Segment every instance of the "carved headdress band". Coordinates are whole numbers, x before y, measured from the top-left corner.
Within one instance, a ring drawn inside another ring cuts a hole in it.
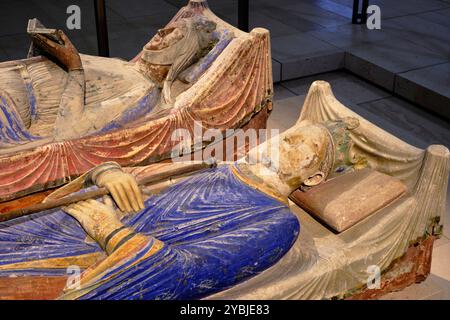
[[[334,176],[336,174],[343,173],[351,169],[353,165],[350,156],[350,150],[353,144],[353,141],[350,136],[350,131],[358,127],[359,123],[358,119],[349,117],[341,119],[337,119],[333,121],[327,121],[321,124],[327,131],[329,133],[331,142],[328,148],[326,157],[323,162],[321,170],[327,178]]]

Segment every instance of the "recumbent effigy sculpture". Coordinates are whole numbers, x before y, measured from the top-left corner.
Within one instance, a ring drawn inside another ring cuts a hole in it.
[[[111,199],[78,202],[62,208],[40,213],[32,219],[26,217],[15,219],[11,225],[6,224],[0,231],[1,252],[0,281],[8,281],[8,275],[14,275],[16,289],[0,291],[4,298],[24,298],[135,299],[185,299],[200,298],[238,283],[262,271],[280,259],[290,248],[299,233],[299,223],[287,206],[288,196],[301,185],[310,186],[320,184],[333,170],[335,153],[332,148],[334,136],[329,127],[338,124],[347,130],[347,122],[332,122],[317,125],[299,124],[282,134],[279,151],[279,164],[263,162],[241,162],[203,171],[143,200],[140,190],[130,174],[125,172],[115,163],[104,163],[82,177],[84,184],[93,183],[100,187],[106,186],[121,210],[114,206]],[[65,288],[68,276],[66,270],[71,265],[83,266],[84,271],[78,288]],[[25,242],[23,235],[32,231]],[[19,285],[29,282],[34,286]],[[40,292],[35,287],[46,287]]]
[[[433,240],[441,234],[450,155],[444,146],[430,146],[427,150],[416,149],[383,131],[337,102],[327,83],[318,81],[312,84],[296,126],[250,151],[244,160],[161,181],[161,173],[189,172],[190,164],[143,164],[164,158],[172,145],[158,135],[157,148],[146,140],[159,129],[169,132],[183,125],[182,120],[208,120],[205,128],[216,127],[222,129],[244,125],[255,114],[270,106],[271,80],[268,34],[258,29],[249,36],[225,24],[211,14],[204,1],[191,1],[144,49],[132,64],[123,63],[118,73],[145,78],[146,88],[138,92],[129,88],[112,97],[114,90],[93,90],[100,95],[95,98],[112,107],[115,103],[122,108],[114,118],[59,135],[57,117],[65,117],[59,113],[42,113],[43,105],[32,105],[29,91],[5,91],[3,88],[3,152],[0,161],[1,200],[10,200],[0,204],[0,299],[331,299],[331,298],[375,298],[392,290],[397,290],[428,276]],[[69,72],[42,58],[19,63],[21,66],[10,70],[11,63],[5,64],[4,74],[20,83],[33,82],[23,70],[23,63],[28,73],[36,61],[55,67],[55,71],[80,88],[80,68],[65,64]],[[76,90],[68,90],[52,101],[71,102],[57,108],[79,111],[71,120],[86,116],[96,120],[95,112],[75,98]],[[367,267],[377,265],[384,274],[380,289],[367,288]],[[130,119],[143,92],[156,95],[150,109],[146,99],[143,119]],[[22,161],[41,159],[44,169],[25,171],[26,175],[11,178],[21,170],[13,167]],[[88,160],[75,162],[67,150],[80,143],[82,151],[79,156]],[[67,269],[76,266],[83,272],[73,286]],[[25,217],[27,206],[50,195],[34,208],[46,208]],[[21,198],[20,196],[72,181],[51,194],[52,190]],[[241,76],[251,70],[249,78],[234,78],[236,86],[219,87],[230,80],[231,74]],[[81,57],[81,63],[86,72],[91,61],[103,58]],[[124,144],[139,151],[135,155],[120,151]],[[50,52],[53,47],[45,39],[35,40]],[[55,116],[44,125],[42,115]],[[181,56],[172,54],[183,43]],[[70,43],[63,34],[59,34],[70,49]],[[107,59],[96,66],[108,65]],[[184,122],[190,130],[192,122]],[[107,191],[111,196],[99,197]],[[100,141],[108,146],[99,148]]]
[[[257,28],[248,33],[243,32],[219,19],[208,8],[206,1],[191,1],[177,15],[146,44],[141,52],[131,61],[78,54],[69,41],[61,32],[55,32],[63,44],[55,43],[40,34],[33,34],[34,43],[47,55],[21,60],[0,63],[0,70],[0,200],[4,201],[64,184],[101,163],[113,159],[124,167],[155,162],[170,158],[172,149],[180,142],[171,137],[177,129],[188,129],[193,137],[195,123],[199,123],[202,130],[213,129],[265,128],[273,94],[269,34],[265,29]],[[205,141],[198,148],[204,147],[209,142]]]

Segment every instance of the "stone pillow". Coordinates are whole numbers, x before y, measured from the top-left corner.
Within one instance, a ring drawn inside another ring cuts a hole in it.
[[[364,169],[353,172],[344,174],[312,188],[305,192],[297,189],[290,197],[295,203],[336,231],[340,233],[372,214],[396,200],[406,192],[407,188],[400,180],[390,176],[371,169]]]

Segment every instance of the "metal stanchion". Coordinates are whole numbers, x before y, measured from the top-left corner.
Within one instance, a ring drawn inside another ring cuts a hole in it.
[[[249,30],[249,0],[238,0],[238,28],[243,31],[248,32]]]
[[[99,56],[109,57],[109,44],[108,39],[107,22],[106,15],[105,0],[94,0],[95,13],[96,27],[97,34],[98,52]]]
[[[369,0],[362,0],[362,3],[361,12],[359,12],[359,6],[360,0],[354,0],[353,6],[352,21],[353,24],[365,24],[367,21],[367,9],[369,5]]]

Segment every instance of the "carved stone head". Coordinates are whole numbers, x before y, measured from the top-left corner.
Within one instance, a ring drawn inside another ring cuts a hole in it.
[[[193,16],[191,21],[193,28],[197,33],[198,38],[200,43],[200,47],[203,48],[207,47],[213,39],[213,33],[216,29],[217,25],[215,22],[208,19],[203,16]]]
[[[257,151],[262,164],[273,172],[276,172],[279,179],[292,190],[296,189],[300,187],[307,188],[317,185],[324,181],[334,172],[336,167],[342,166],[347,158],[352,141],[348,133],[359,125],[358,120],[353,119],[340,119],[323,123],[314,124],[308,121],[298,123],[289,129],[277,136],[265,142],[261,149]],[[252,149],[249,154],[249,159],[256,159]]]
[[[295,126],[280,135],[279,146],[279,158],[277,172],[280,179],[293,188],[297,188],[303,183],[307,185],[315,185],[321,183],[328,176],[329,169],[326,164],[331,156],[330,153],[332,144],[329,133],[324,126],[318,125],[310,125],[302,127]]]

